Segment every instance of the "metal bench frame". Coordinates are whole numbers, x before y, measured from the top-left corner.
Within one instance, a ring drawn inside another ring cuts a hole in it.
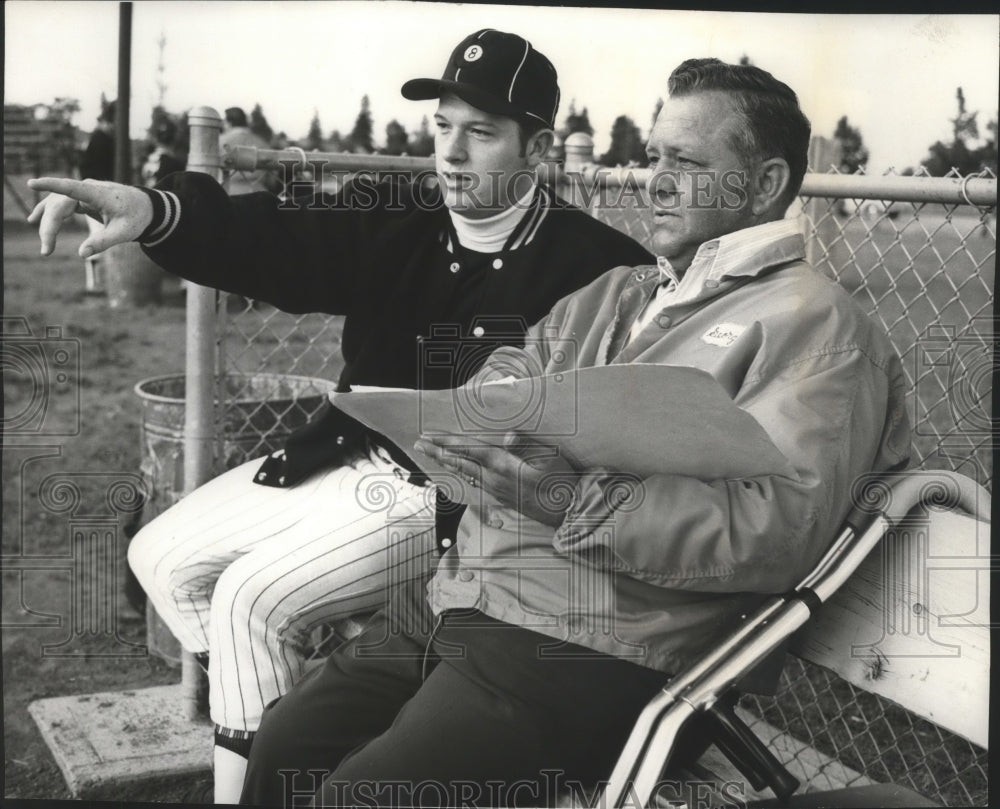
[[[675,678],[644,708],[597,804],[602,807],[648,806],[658,782],[677,751],[677,737],[693,718],[713,712],[720,698],[751,670],[792,636],[852,575],[889,530],[904,520],[913,508],[931,506],[961,510],[988,522],[989,494],[971,480],[955,472],[908,473],[888,478],[872,476],[857,483],[854,509],[817,567],[792,592],[770,598],[710,652]],[[790,797],[789,782],[778,772],[767,779],[784,802]]]

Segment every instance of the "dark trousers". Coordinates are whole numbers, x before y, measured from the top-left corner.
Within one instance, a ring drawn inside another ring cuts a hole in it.
[[[242,804],[274,806],[552,806],[558,793],[590,787],[609,774],[640,710],[666,681],[666,675],[577,646],[561,645],[549,637],[496,621],[475,610],[448,611],[435,620],[426,603],[425,579],[395,588],[385,609],[376,614],[360,635],[342,647],[266,711],[251,750]]]

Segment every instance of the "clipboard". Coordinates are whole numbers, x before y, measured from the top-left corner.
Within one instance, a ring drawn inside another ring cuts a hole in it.
[[[693,367],[644,364],[630,364],[584,368],[555,374],[468,384],[454,389],[436,391],[366,387],[329,395],[333,404],[410,452],[419,435],[452,434],[466,437],[470,442],[500,445],[504,434],[515,430],[544,445],[554,445],[579,470],[607,468],[644,477],[659,473],[681,474],[707,480],[739,478],[773,474],[791,474],[790,464],[762,427],[749,413],[737,407],[719,383],[709,373]],[[440,472],[427,457],[419,455],[415,461],[429,473]]]

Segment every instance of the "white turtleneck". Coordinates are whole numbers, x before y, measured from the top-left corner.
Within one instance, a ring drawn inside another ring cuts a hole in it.
[[[496,253],[501,251],[512,233],[527,212],[536,190],[536,185],[532,184],[527,193],[514,204],[497,214],[483,219],[470,219],[449,209],[449,213],[460,244],[467,249],[482,253]]]

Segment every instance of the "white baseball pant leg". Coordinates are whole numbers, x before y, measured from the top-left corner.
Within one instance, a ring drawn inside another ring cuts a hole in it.
[[[353,464],[320,472],[286,490],[251,483],[261,461],[249,462],[210,481],[143,528],[129,544],[129,561],[151,602],[185,649],[194,652],[209,651],[210,712],[216,725],[240,731],[256,731],[265,704],[286,692],[303,672],[308,635],[315,626],[356,612],[381,607],[390,585],[424,574],[434,564],[434,489],[408,483],[405,474],[381,452]]]

